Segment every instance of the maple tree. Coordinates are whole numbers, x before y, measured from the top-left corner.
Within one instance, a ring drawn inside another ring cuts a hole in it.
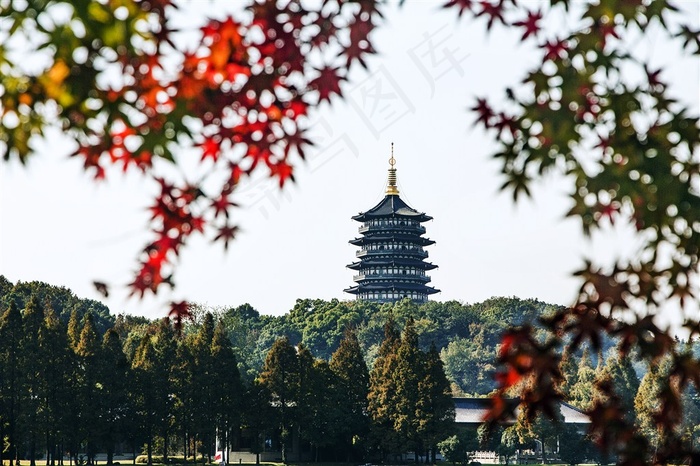
[[[280,188],[293,177],[293,163],[312,142],[306,137],[305,119],[311,109],[341,94],[340,85],[355,62],[365,67],[365,56],[374,52],[368,36],[381,17],[378,2],[329,1],[307,9],[296,1],[252,1],[244,22],[230,16],[222,20],[210,19],[199,31],[199,39],[191,49],[178,50],[174,41],[178,33],[168,21],[177,4],[170,0],[99,2],[82,0],[3,5],[0,14],[0,147],[4,159],[17,158],[23,162],[32,155],[31,138],[40,137],[53,122],[77,142],[73,156],[82,159],[86,171],[103,180],[108,166],[138,169],[160,185],[150,210],[153,239],[143,250],[133,281],[129,284],[132,294],[156,293],[162,285],[173,285],[172,277],[179,251],[194,234],[209,234],[226,248],[239,229],[233,218],[233,192],[254,172],[261,171],[278,180]],[[189,148],[198,153],[206,173],[202,179],[168,179],[158,171],[159,160],[179,164]],[[171,304],[171,314],[178,322],[188,314],[187,302]],[[27,54],[42,57],[43,67],[27,67],[21,58]],[[96,287],[106,293],[105,283],[96,283]]]
[[[682,410],[681,399],[690,384],[700,385],[700,361],[678,349],[669,330],[662,330],[653,319],[665,303],[676,302],[683,312],[689,302],[698,302],[698,256],[700,252],[700,161],[700,127],[697,115],[671,97],[661,69],[654,68],[634,53],[627,37],[655,28],[666,33],[688,55],[700,55],[700,30],[694,29],[669,1],[629,0],[624,2],[605,0],[575,5],[567,0],[550,0],[544,9],[535,11],[512,0],[490,1],[451,0],[443,6],[487,21],[487,30],[496,22],[523,32],[522,40],[536,45],[542,57],[542,64],[527,72],[520,87],[506,90],[505,110],[499,110],[482,97],[473,105],[477,124],[490,131],[501,149],[493,156],[500,161],[505,179],[503,188],[511,191],[515,200],[530,193],[530,185],[554,171],[570,179],[572,207],[567,216],[578,218],[585,234],[620,223],[631,224],[641,245],[638,254],[601,265],[588,261],[574,274],[582,280],[576,304],[543,320],[550,334],[544,340],[536,337],[532,325],[510,329],[503,338],[499,359],[503,368],[497,375],[499,386],[490,419],[492,423],[510,414],[504,399],[516,386],[532,420],[541,412],[554,417],[554,408],[563,395],[555,388],[562,380],[559,361],[564,348],[571,352],[586,342],[599,349],[603,333],[616,338],[621,358],[635,354],[653,367],[665,355],[671,359],[670,384],[658,394],[658,408],[652,415],[658,429],[667,433],[655,454],[621,409],[618,388],[608,379],[597,381],[599,396],[588,411],[592,419],[591,432],[600,445],[617,456],[622,464],[660,463],[692,456],[692,445],[683,442],[679,431]],[[570,30],[551,32],[542,27],[548,18],[565,16],[574,26]],[[700,323],[686,315],[685,327],[691,339],[700,333]]]
[[[100,180],[110,165],[135,168],[158,182],[159,190],[151,208],[153,241],[144,248],[131,288],[137,297],[170,284],[179,252],[193,234],[208,234],[226,247],[238,230],[233,218],[233,193],[254,171],[264,171],[282,186],[293,177],[294,157],[302,158],[311,141],[305,136],[304,119],[313,108],[342,94],[340,85],[356,62],[363,67],[374,50],[369,35],[381,18],[379,1],[328,0],[309,8],[296,1],[263,1],[252,3],[247,20],[210,20],[201,29],[196,47],[182,52],[175,47],[168,15],[175,6],[170,0],[122,1],[118,4],[84,1],[3,4],[0,19],[0,147],[4,157],[25,161],[31,154],[31,141],[55,122],[76,141],[75,155]],[[638,255],[601,266],[588,261],[578,273],[582,288],[577,303],[544,321],[551,336],[544,342],[534,336],[533,326],[516,327],[504,335],[492,422],[507,414],[506,392],[526,379],[532,379],[521,394],[534,418],[539,411],[550,412],[558,397],[559,355],[564,344],[576,348],[587,341],[597,348],[604,333],[617,337],[624,357],[633,351],[652,364],[666,355],[671,361],[669,388],[661,392],[655,422],[668,432],[653,459],[661,461],[691,453],[675,432],[681,420],[681,393],[691,384],[700,387],[700,360],[677,350],[669,333],[658,327],[653,317],[665,302],[675,301],[682,307],[698,298],[698,255],[700,251],[700,212],[698,147],[700,143],[699,119],[670,96],[664,73],[630,51],[628,37],[652,28],[665,32],[686,54],[700,54],[700,32],[667,0],[601,0],[576,4],[567,0],[542,1],[536,10],[513,0],[448,0],[443,6],[462,17],[513,30],[540,52],[543,61],[506,92],[502,111],[482,97],[475,102],[476,123],[489,131],[501,148],[495,156],[502,164],[504,186],[516,199],[530,193],[530,186],[549,172],[560,172],[572,182],[570,216],[579,219],[586,234],[611,224],[630,223],[642,245]],[[603,394],[590,409],[593,434],[626,463],[651,461],[652,455],[620,413],[614,385],[601,381],[596,389]],[[181,163],[180,154],[194,149],[207,173],[203,179],[165,179],[157,170],[158,161]],[[43,67],[25,67],[16,55],[18,49],[43,57]],[[172,303],[172,314],[178,322],[189,314],[187,302]],[[685,326],[691,338],[700,333],[700,321],[688,319]],[[558,31],[548,31],[547,24],[558,24]]]

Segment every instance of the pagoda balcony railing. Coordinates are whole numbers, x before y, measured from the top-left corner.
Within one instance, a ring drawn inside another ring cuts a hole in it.
[[[398,255],[417,256],[421,258],[428,258],[428,252],[423,250],[415,249],[372,249],[360,248],[356,253],[356,257],[363,257],[367,255],[386,255],[394,257]]]
[[[421,225],[372,225],[364,224],[358,228],[360,233],[365,233],[369,231],[404,231],[417,232],[420,234],[426,234],[426,228]]]
[[[424,275],[420,275],[388,273],[377,273],[373,274],[358,274],[353,276],[353,280],[357,282],[358,281],[368,279],[386,279],[390,280],[401,279],[412,280],[416,282],[421,284],[431,282],[431,277]]]

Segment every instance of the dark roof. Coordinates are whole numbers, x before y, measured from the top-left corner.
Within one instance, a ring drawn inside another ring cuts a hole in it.
[[[425,262],[419,259],[407,258],[396,258],[374,257],[370,257],[357,262],[354,262],[346,267],[355,270],[359,270],[360,267],[381,266],[393,266],[397,265],[406,266],[411,266],[426,270],[431,270],[437,268],[437,266],[431,263]]]
[[[453,398],[455,405],[455,422],[466,424],[479,424],[483,422],[491,406],[491,398]],[[565,402],[560,402],[560,412],[562,415],[565,423],[582,424],[587,424],[591,422],[589,416],[577,408]],[[509,399],[505,401],[514,409],[517,416],[517,406],[519,403],[519,399]]]
[[[440,292],[440,290],[418,283],[389,283],[385,282],[381,284],[370,283],[372,284],[362,284],[345,289],[344,291],[353,294],[355,294],[361,291],[376,291],[380,292],[385,291],[415,291],[427,294],[432,294]]]
[[[387,195],[381,202],[371,209],[352,217],[353,220],[360,221],[365,221],[369,219],[389,217],[401,217],[410,218],[419,222],[431,220],[433,218],[423,213],[419,212],[409,206],[397,195]]]
[[[435,241],[417,235],[405,234],[383,234],[379,233],[379,234],[368,235],[348,241],[351,244],[360,246],[367,243],[376,242],[394,241],[397,242],[403,241],[421,245],[424,246],[435,244]]]

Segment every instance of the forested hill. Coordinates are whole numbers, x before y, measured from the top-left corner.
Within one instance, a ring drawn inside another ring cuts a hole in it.
[[[406,300],[393,304],[381,304],[353,301],[299,299],[289,312],[280,316],[262,315],[248,304],[236,307],[212,308],[196,305],[193,310],[194,319],[186,324],[184,333],[197,332],[206,313],[210,312],[223,322],[237,354],[242,376],[249,381],[258,374],[269,349],[278,337],[287,336],[293,344],[304,343],[316,357],[328,359],[337,348],[346,326],[354,326],[368,363],[372,365],[383,336],[383,326],[391,313],[401,329],[409,316],[415,319],[420,344],[425,350],[434,344],[441,353],[447,375],[466,394],[486,394],[493,389],[493,363],[502,331],[508,327],[526,322],[536,322],[537,317],[555,310],[556,306],[532,299],[498,297],[474,304],[466,304],[455,301],[434,302],[418,305]],[[93,300],[78,298],[68,289],[39,282],[20,282],[13,284],[0,275],[0,301],[4,310],[12,299],[21,310],[33,294],[43,306],[49,304],[66,326],[73,310],[81,320],[87,312],[92,313],[99,333],[104,333],[107,328],[114,327],[120,335],[127,357],[132,356],[140,340],[155,323],[144,318],[125,315],[113,316],[103,304]]]
[[[55,286],[36,281],[11,283],[4,275],[0,275],[0,305],[3,310],[9,305],[10,300],[13,300],[19,309],[24,309],[32,294],[41,305],[50,305],[63,324],[67,325],[72,312],[76,311],[77,315],[81,320],[89,311],[93,315],[97,329],[103,334],[106,330],[114,325],[115,319],[107,307],[101,302],[90,299],[83,299],[76,297],[72,291],[65,287]]]

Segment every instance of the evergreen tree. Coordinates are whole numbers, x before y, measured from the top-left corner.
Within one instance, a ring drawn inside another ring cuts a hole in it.
[[[559,367],[561,373],[563,377],[557,388],[564,397],[565,400],[570,400],[572,397],[572,390],[578,381],[578,367],[576,363],[575,355],[573,355],[568,347],[566,347],[563,352]]]
[[[173,390],[172,385],[172,375],[174,362],[176,355],[175,333],[169,318],[161,318],[152,339],[156,358],[153,378],[155,394],[158,405],[158,433],[163,440],[161,453],[164,461],[168,462],[170,433],[174,423],[173,415],[174,405],[172,397]]]
[[[74,307],[71,311],[67,329],[68,341],[71,348],[75,351],[79,344],[82,326],[82,320],[77,307]]]
[[[79,342],[75,350],[78,361],[78,371],[77,375],[78,391],[76,395],[79,405],[81,434],[86,442],[87,450],[87,459],[89,464],[94,464],[97,447],[98,434],[97,429],[100,417],[98,400],[101,394],[99,389],[100,367],[100,343],[92,313],[88,312],[84,317]]]
[[[287,338],[283,337],[275,341],[268,354],[264,364],[263,370],[260,375],[260,381],[270,393],[273,404],[279,411],[280,443],[283,463],[287,461],[287,442],[291,435],[294,424],[294,409],[291,403],[297,398],[299,387],[299,372],[296,351]]]
[[[8,446],[2,448],[8,455],[10,462],[15,461],[19,464],[19,453],[18,449],[19,443],[18,420],[22,412],[20,399],[21,395],[21,378],[20,363],[21,359],[20,342],[22,338],[22,317],[19,309],[14,299],[9,299],[9,305],[0,319],[0,343],[2,350],[0,354],[1,362],[0,366],[2,387],[0,395],[2,402],[3,424],[8,425],[2,440]]]
[[[40,381],[40,397],[42,405],[40,423],[44,429],[44,437],[46,441],[47,457],[47,464],[54,466],[57,458],[61,459],[59,447],[65,428],[70,418],[66,415],[72,394],[69,389],[70,385],[70,376],[73,372],[73,360],[66,336],[66,331],[53,308],[49,306],[45,309],[43,322],[38,334],[39,346],[41,355],[37,362],[41,374]]]
[[[455,424],[455,408],[451,392],[450,383],[446,376],[440,356],[435,345],[431,345],[429,352],[424,356],[425,364],[424,377],[419,383],[419,400],[416,411],[419,419],[419,426],[418,433],[431,454],[431,462],[435,463],[435,455],[438,443],[453,433]]]
[[[259,380],[254,380],[246,390],[245,398],[246,402],[242,410],[244,431],[250,440],[251,450],[256,456],[256,464],[260,464],[260,453],[264,452],[266,435],[279,426],[279,411],[271,405],[272,394],[269,391],[266,385]]]
[[[307,433],[314,419],[315,413],[315,405],[321,401],[316,390],[318,384],[315,379],[316,375],[314,368],[314,358],[309,349],[301,342],[297,348],[297,379],[298,383],[296,395],[293,401],[295,423],[300,433],[301,437],[310,441],[314,441],[311,434]]]
[[[597,369],[593,369],[588,347],[584,351],[576,371],[575,382],[569,391],[568,402],[580,409],[586,410],[592,407],[595,394],[595,382],[598,375]]]
[[[306,385],[311,396],[307,404],[310,414],[308,421],[302,434],[309,442],[315,452],[314,461],[319,461],[319,449],[334,445],[338,445],[340,437],[340,431],[345,420],[342,415],[342,406],[347,400],[344,393],[339,391],[338,378],[325,360],[315,359],[312,365],[309,380]]]
[[[615,388],[617,394],[620,398],[620,406],[627,422],[634,423],[635,419],[635,404],[634,400],[639,388],[639,381],[632,365],[631,358],[622,356],[618,354],[612,354],[606,361],[605,365],[598,377],[602,380],[609,380]]]
[[[663,433],[657,425],[655,418],[661,407],[659,396],[662,390],[668,388],[669,382],[669,374],[671,367],[671,360],[665,359],[659,364],[651,364],[649,369],[640,382],[638,390],[634,399],[635,417],[635,424],[639,433],[645,437],[654,450],[658,447]]]
[[[182,439],[184,454],[186,458],[194,455],[190,448],[192,442],[190,441],[191,437],[194,433],[195,417],[195,412],[198,408],[197,399],[199,388],[194,380],[195,368],[194,356],[192,354],[192,346],[187,340],[183,340],[177,345],[175,362],[172,373],[174,398],[173,409],[174,415],[178,419],[177,426]]]
[[[116,443],[125,438],[125,431],[129,428],[129,424],[132,420],[129,411],[128,386],[129,367],[119,335],[114,329],[109,329],[105,334],[102,341],[100,367],[100,381],[101,389],[98,401],[100,405],[100,420],[99,425],[101,443],[107,451],[107,464],[112,466]]]
[[[135,385],[134,398],[138,425],[146,443],[147,462],[149,466],[153,464],[153,451],[154,439],[159,423],[162,407],[158,405],[159,397],[157,391],[156,372],[158,365],[156,352],[150,335],[146,335],[142,339],[132,363],[135,379]]]
[[[41,425],[39,421],[39,413],[42,407],[40,393],[41,374],[38,362],[40,357],[39,334],[43,319],[43,313],[37,301],[36,296],[32,295],[26,304],[22,318],[22,336],[19,342],[20,355],[19,359],[20,375],[19,383],[20,389],[20,403],[23,409],[18,417],[18,429],[28,448],[28,454],[31,466],[36,465],[38,443],[41,439]]]
[[[417,463],[419,454],[423,447],[423,438],[420,434],[421,419],[418,414],[417,409],[422,400],[419,386],[426,376],[424,358],[418,346],[418,339],[415,329],[415,322],[411,316],[406,323],[396,355],[396,369],[392,376],[395,381],[396,391],[395,403],[394,428],[398,434],[404,449],[411,449],[415,454]]]
[[[397,361],[396,353],[400,342],[400,335],[397,330],[391,314],[384,325],[384,338],[379,349],[378,356],[370,373],[370,381],[368,397],[368,411],[371,424],[371,431],[372,443],[379,449],[383,460],[387,453],[399,453],[401,448],[399,437],[394,427],[394,420],[397,414],[397,398],[396,381],[393,375],[396,371]]]
[[[210,381],[213,391],[213,397],[216,428],[221,443],[219,449],[226,451],[231,444],[235,432],[240,427],[241,419],[240,413],[242,408],[242,384],[235,354],[230,341],[227,336],[223,323],[219,322],[215,329],[211,348],[213,371]]]
[[[367,436],[369,425],[367,414],[367,402],[369,390],[369,372],[358,340],[356,331],[351,327],[347,327],[337,350],[333,353],[330,363],[330,367],[337,379],[337,391],[343,395],[343,402],[338,406],[342,420],[337,427],[339,431],[339,441],[346,454],[346,461],[350,460],[353,448],[357,441]]]
[[[204,446],[207,459],[211,463],[212,447],[216,437],[216,414],[214,410],[214,389],[210,382],[214,370],[212,358],[212,342],[214,337],[215,323],[213,314],[207,311],[203,316],[202,323],[198,331],[193,338],[188,339],[194,363],[193,369],[192,380],[196,387],[195,396],[191,399],[193,419],[193,426],[196,438],[195,443],[199,441]]]

